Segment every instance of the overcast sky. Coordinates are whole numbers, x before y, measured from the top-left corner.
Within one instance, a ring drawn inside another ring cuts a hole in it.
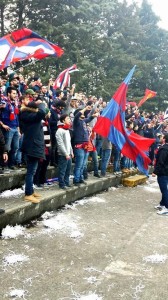
[[[167,4],[167,0],[148,0],[148,1],[152,6],[152,8],[156,15],[157,15],[161,18],[161,22],[160,20],[159,25],[160,27],[165,29],[168,30],[168,13]],[[134,0],[134,2],[139,3],[143,2],[141,1],[143,0]],[[129,3],[133,2],[133,0],[127,0],[128,4]]]

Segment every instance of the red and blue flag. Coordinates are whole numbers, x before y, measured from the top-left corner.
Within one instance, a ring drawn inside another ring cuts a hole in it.
[[[77,67],[75,64],[61,72],[56,79],[53,86],[55,88],[53,89],[58,89],[58,88],[62,90],[64,90],[65,87],[69,87],[70,85],[70,74],[75,71],[80,71],[77,68]]]
[[[125,156],[129,158],[135,162],[137,166],[140,171],[147,175],[148,173],[148,166],[151,162],[149,158],[146,153],[149,149],[150,145],[154,143],[156,139],[148,139],[140,136],[131,131],[126,130],[125,121],[126,98],[126,94],[128,89],[128,85],[131,79],[135,69],[135,66],[134,66],[113,96],[106,108],[103,111],[101,115],[98,119],[93,129],[97,133],[102,136],[108,138],[121,152]]]
[[[38,60],[42,59],[48,56],[52,56],[59,57],[64,53],[63,49],[61,48],[57,45],[50,42],[36,33],[31,30],[26,28],[24,28],[17,30],[12,32],[12,33],[5,36],[0,39],[0,47],[1,51],[0,56],[0,70],[2,70],[7,67],[11,64],[20,61],[29,59],[33,57],[34,58]]]

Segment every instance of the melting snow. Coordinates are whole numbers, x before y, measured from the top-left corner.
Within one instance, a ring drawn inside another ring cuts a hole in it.
[[[110,186],[109,191],[114,191],[118,189],[115,187],[111,187]]]
[[[81,233],[78,229],[77,225],[73,219],[69,216],[65,215],[62,213],[63,214],[59,214],[47,220],[42,221],[43,225],[49,229],[61,232],[69,235],[69,237],[76,239],[83,237],[83,233]]]
[[[92,294],[84,295],[86,296],[77,295],[76,298],[73,299],[77,300],[102,300],[103,298],[98,296],[97,294],[93,293]]]
[[[99,295],[93,294],[89,294],[91,295],[81,296],[78,298],[76,299],[83,300],[102,300],[102,297],[97,296]]]
[[[15,227],[7,225],[2,231],[2,238],[6,239],[15,238],[19,236],[20,235],[24,235],[25,228],[19,225],[13,226]]]
[[[47,212],[47,211],[40,217],[45,220],[46,219],[48,219],[54,216],[54,214],[50,212]]]
[[[89,198],[81,200],[75,202],[76,205],[84,205],[90,203],[104,203],[105,201],[106,200],[98,197],[92,197],[90,198]]]
[[[13,297],[17,298],[15,297],[20,298],[26,299],[25,298],[26,291],[19,289],[16,289],[12,290],[9,294],[9,296],[15,298]]]
[[[1,199],[3,196],[3,198],[16,197],[24,193],[23,189],[19,188],[20,189],[8,190],[7,190],[1,193],[0,195]]]
[[[150,186],[144,186],[144,189],[150,192],[156,193],[157,191],[159,193],[160,192],[158,188]]]
[[[83,233],[82,233],[79,231],[73,231],[70,235],[71,238],[79,238],[83,237]]]
[[[98,281],[98,280],[95,276],[91,276],[87,278],[83,278],[86,279],[88,283],[92,284]]]
[[[157,263],[164,263],[167,259],[167,255],[163,255],[156,254],[148,256],[147,256],[142,259],[146,262]]]
[[[72,230],[76,230],[77,228],[77,226],[74,221],[71,220],[71,218],[62,214],[60,214],[56,216],[47,220],[42,221],[45,227],[49,227],[48,228],[60,231],[63,231],[68,229]]]
[[[6,255],[3,259],[4,263],[5,266],[10,265],[11,265],[15,264],[19,262],[20,263],[26,261],[30,260],[29,259],[27,256],[19,254],[18,255],[16,254],[11,254],[7,256]]]

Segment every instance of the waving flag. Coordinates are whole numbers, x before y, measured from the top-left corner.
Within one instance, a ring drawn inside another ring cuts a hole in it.
[[[66,69],[59,74],[55,81],[53,87],[55,88],[53,89],[57,89],[60,88],[58,89],[64,90],[65,87],[69,87],[70,85],[70,74],[75,71],[80,71],[76,68],[78,67],[74,64],[74,65]]]
[[[33,57],[33,58],[38,59],[42,59],[48,56],[52,56],[59,57],[64,53],[63,49],[43,38],[36,33],[29,29],[25,28],[19,30],[17,30],[5,36],[0,39],[0,50],[1,48],[0,57],[0,70],[2,70],[7,67],[11,64],[20,61],[29,59]]]
[[[125,156],[136,162],[137,166],[141,172],[147,175],[148,173],[148,166],[151,161],[145,153],[148,149],[151,144],[156,140],[154,139],[148,139],[140,136],[136,134],[132,131],[128,131],[125,126],[125,117],[126,99],[126,95],[128,87],[129,82],[135,70],[135,66],[134,66],[116,92],[107,106],[103,111],[101,115],[98,119],[93,129],[97,133],[102,136],[108,138],[121,152]]]
[[[147,89],[145,91],[145,95],[144,96],[140,101],[138,104],[138,108],[139,107],[148,99],[156,96],[157,93],[154,91]]]
[[[168,118],[168,107],[165,111],[164,115],[163,120],[167,120]]]

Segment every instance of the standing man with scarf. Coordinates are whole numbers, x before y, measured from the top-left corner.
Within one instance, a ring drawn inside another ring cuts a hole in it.
[[[19,147],[19,141],[20,133],[18,117],[19,112],[18,105],[18,93],[16,88],[14,87],[8,87],[7,90],[7,98],[6,102],[1,109],[1,117],[0,121],[1,121],[2,130],[5,140],[6,149],[8,152],[8,164],[9,168],[13,170],[17,169],[15,166],[15,159],[17,151]]]

